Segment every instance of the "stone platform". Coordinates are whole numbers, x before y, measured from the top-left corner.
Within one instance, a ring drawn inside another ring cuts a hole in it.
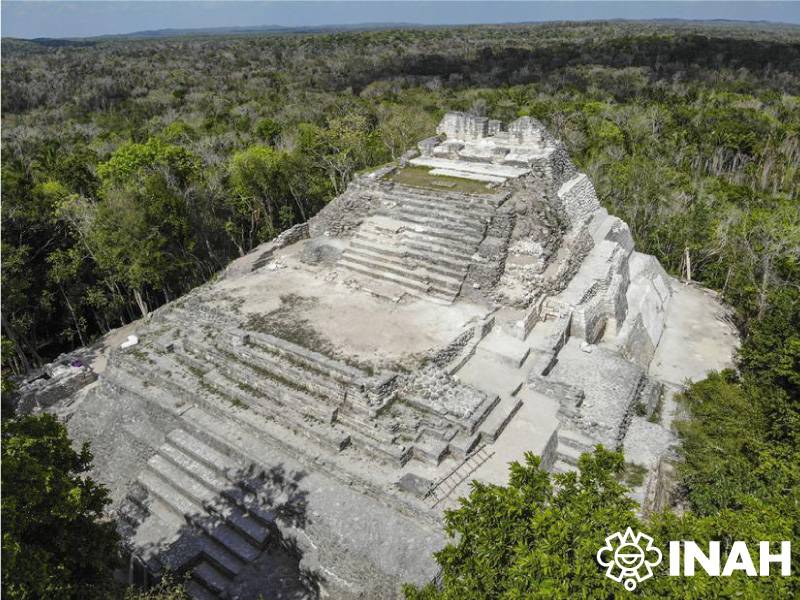
[[[671,305],[680,286],[652,258],[636,252],[627,225],[601,208],[590,180],[575,169],[564,148],[536,120],[524,118],[509,124],[450,112],[439,127],[439,136],[420,143],[418,156],[359,177],[319,214],[231,264],[215,281],[156,311],[135,329],[139,344],[110,352],[103,371],[79,401],[59,407],[75,440],[92,442],[97,478],[109,486],[131,557],[131,579],[150,582],[167,570],[190,575],[189,591],[195,598],[277,597],[398,598],[402,582],[425,583],[437,574],[432,554],[445,543],[440,517],[476,479],[504,483],[509,462],[530,451],[541,454],[544,467],[555,472],[574,469],[579,455],[599,443],[624,450],[655,473],[674,438],[655,418],[685,369],[663,354],[664,339],[672,348]],[[711,367],[730,354],[736,338],[719,336],[694,347],[713,346]],[[701,350],[687,375],[704,370]],[[642,438],[654,439],[653,452],[642,451]],[[719,306],[712,297],[703,297],[704,308]],[[703,334],[684,328],[690,338]]]

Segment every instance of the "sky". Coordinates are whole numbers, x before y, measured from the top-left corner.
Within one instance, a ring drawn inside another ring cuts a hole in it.
[[[800,24],[800,2],[751,2],[743,1],[679,2],[641,1],[467,2],[453,0],[434,2],[402,1],[387,2],[377,1],[282,2],[214,0],[144,1],[72,1],[4,0],[0,6],[2,21],[1,36],[28,38],[43,37],[85,37],[170,28],[198,28],[271,25],[292,26],[310,26],[373,23],[455,24],[608,19],[655,19],[659,18],[757,20]]]

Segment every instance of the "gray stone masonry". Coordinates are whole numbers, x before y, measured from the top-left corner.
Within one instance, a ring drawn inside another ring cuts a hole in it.
[[[542,468],[558,473],[576,469],[581,455],[599,443],[624,450],[628,461],[643,465],[651,475],[634,496],[659,507],[667,496],[663,458],[672,452],[672,433],[658,422],[664,401],[661,380],[682,381],[681,374],[705,364],[696,350],[688,366],[681,353],[664,354],[663,347],[702,347],[695,321],[685,324],[685,315],[705,314],[706,299],[687,298],[652,257],[635,252],[628,226],[599,206],[591,181],[571,163],[564,147],[537,120],[525,117],[508,124],[461,113],[447,113],[436,132],[396,163],[359,176],[317,215],[231,263],[222,275],[129,327],[140,343],[122,350],[117,339],[106,342],[98,381],[73,394],[95,375],[89,369],[53,372],[51,379],[29,382],[23,391],[28,406],[54,405],[76,442],[91,441],[96,479],[108,486],[136,583],[151,582],[168,569],[187,576],[192,598],[400,598],[403,582],[425,584],[437,574],[433,554],[446,543],[441,514],[469,492],[472,480],[506,484],[509,462],[523,459],[527,450],[542,456]]]

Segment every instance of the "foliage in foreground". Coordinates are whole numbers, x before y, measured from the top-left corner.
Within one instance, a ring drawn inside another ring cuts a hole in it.
[[[359,169],[394,158],[431,130],[444,110],[458,109],[507,120],[526,114],[541,118],[567,145],[578,165],[592,177],[604,206],[630,224],[638,249],[655,255],[673,273],[681,273],[688,250],[694,279],[721,291],[745,336],[736,375],[727,372],[692,386],[684,397],[692,419],[682,425],[681,499],[692,513],[680,519],[665,514],[644,525],[667,536],[730,540],[746,533],[756,539],[800,539],[797,499],[800,438],[800,213],[797,209],[800,117],[797,29],[594,23],[299,36],[92,43],[63,49],[5,40],[3,115],[3,389],[7,392],[8,371],[21,372],[135,317],[203,282],[231,259],[317,211]],[[442,590],[408,591],[416,597],[534,597],[540,583],[556,597],[584,594],[574,568],[554,554],[556,572],[540,557],[542,571],[508,570],[533,550],[496,553],[488,536],[446,553],[450,583]],[[593,493],[610,494],[589,481],[572,486],[575,512],[549,504],[555,493],[535,473],[514,476],[544,503],[521,511],[512,491],[483,490],[461,510],[455,533],[479,524],[504,539],[530,539],[570,552],[558,530],[532,526],[524,517],[546,509],[576,520]],[[23,547],[10,544],[29,530],[9,527],[15,508],[4,498],[3,583],[26,582],[40,572],[46,584],[65,572],[64,589],[92,578],[70,565],[72,541],[32,549],[39,562],[16,562]],[[798,590],[764,589],[765,582],[731,580],[730,597],[787,597]],[[721,583],[694,578],[675,596],[704,598],[722,594]],[[585,514],[587,521],[565,531],[592,537],[606,525]],[[62,460],[58,481],[77,478],[69,460]],[[45,490],[56,507],[64,502],[60,486]],[[642,594],[667,594],[655,580],[642,587]],[[46,501],[33,490],[35,524]],[[68,517],[57,524],[81,537]],[[618,503],[615,520],[630,512]],[[461,588],[460,576],[479,587]],[[606,586],[591,577],[586,585]]]
[[[166,576],[153,587],[147,590],[138,590],[132,587],[127,589],[124,594],[122,600],[192,600],[182,583],[168,576]]]
[[[148,591],[126,588],[113,580],[113,570],[119,566],[119,539],[114,522],[104,518],[103,511],[109,502],[108,491],[85,474],[91,467],[92,456],[87,443],[77,452],[73,449],[65,427],[50,414],[2,420],[2,510],[3,524],[2,547],[2,597],[17,600],[43,598],[87,600],[190,600],[182,583],[168,576]]]
[[[103,519],[103,510],[109,502],[107,490],[93,482],[85,473],[90,468],[92,457],[86,444],[78,453],[72,447],[64,426],[51,415],[2,420],[2,564],[3,597],[11,599],[46,598],[108,598],[113,588],[112,573],[117,561],[119,540],[114,522]]]
[[[669,540],[694,540],[703,547],[711,540],[720,540],[724,558],[733,541],[744,540],[754,549],[761,540],[793,542],[793,572],[800,564],[800,436],[800,304],[796,287],[780,286],[771,291],[771,311],[760,315],[755,308],[746,321],[746,335],[738,356],[738,370],[711,374],[705,379],[690,385],[682,396],[689,417],[677,424],[681,440],[677,502],[685,508],[681,516],[669,511],[640,520],[615,477],[622,465],[622,456],[601,449],[580,458],[580,473],[555,476],[556,485],[537,469],[538,459],[529,455],[526,466],[512,465],[508,487],[476,485],[460,508],[446,515],[447,531],[457,540],[436,555],[442,570],[442,587],[405,588],[408,600],[518,598],[605,598],[628,595],[619,585],[605,578],[593,557],[604,537],[629,525],[653,536],[658,546],[665,549]],[[792,577],[751,578],[738,573],[731,577],[710,578],[706,574],[677,578],[666,577],[663,563],[652,580],[642,583],[635,593],[648,598],[787,598],[800,596],[800,584],[796,574]],[[790,258],[783,267],[790,272],[798,264]],[[796,272],[788,280],[796,281]]]
[[[512,462],[508,486],[474,484],[470,495],[461,501],[461,507],[446,514],[446,530],[455,540],[435,555],[442,570],[440,586],[432,584],[419,588],[405,586],[407,600],[451,600],[608,598],[629,596],[619,583],[608,579],[594,558],[608,535],[629,527],[652,535],[658,548],[666,549],[670,540],[694,540],[702,546],[711,540],[721,540],[724,558],[733,540],[745,540],[755,549],[760,539],[793,539],[793,516],[768,503],[755,503],[745,511],[724,511],[712,516],[657,514],[644,520],[636,516],[635,505],[617,479],[624,464],[622,455],[598,447],[593,454],[584,454],[579,461],[579,472],[550,476],[539,468],[539,458],[529,454],[524,465]],[[652,579],[640,583],[634,595],[655,598],[789,598],[800,593],[798,578],[750,578],[739,572],[722,579],[699,574],[693,577],[667,577],[667,563],[663,560]]]

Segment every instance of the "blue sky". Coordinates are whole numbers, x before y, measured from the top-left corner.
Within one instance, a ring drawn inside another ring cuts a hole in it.
[[[421,2],[414,1],[308,2],[170,1],[57,1],[53,2],[2,0],[2,36],[27,37],[79,37],[168,28],[193,28],[268,25],[299,26],[393,22],[432,24],[495,23],[533,21],[609,19],[619,18],[638,19],[665,18],[759,20],[800,24],[800,2],[744,2],[740,1],[692,2],[633,1],[537,2],[467,2],[455,1]]]

